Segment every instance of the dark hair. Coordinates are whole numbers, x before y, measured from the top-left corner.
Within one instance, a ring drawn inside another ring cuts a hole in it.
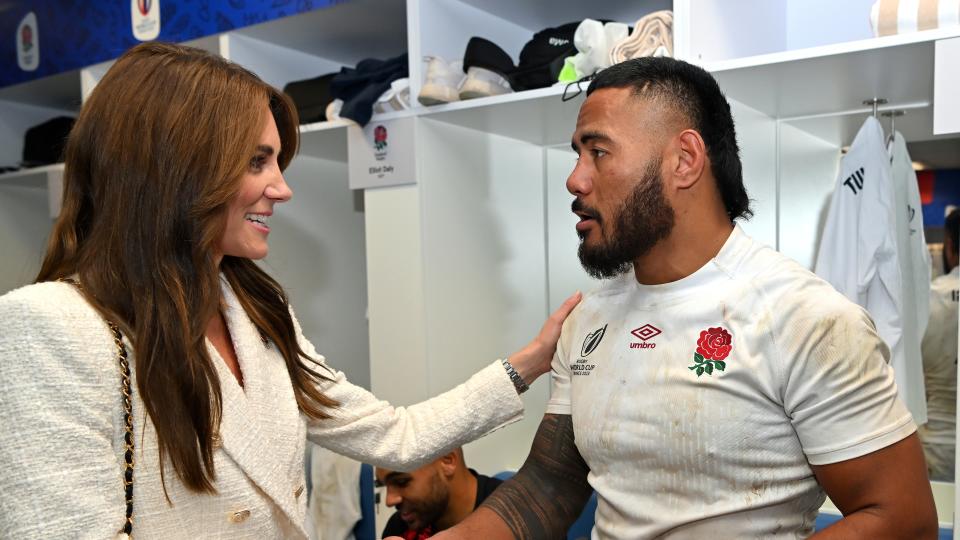
[[[600,71],[587,89],[587,95],[602,88],[620,88],[633,87],[635,96],[663,100],[672,108],[682,114],[703,139],[707,150],[711,169],[728,214],[731,220],[751,217],[750,200],[743,185],[742,170],[734,124],[728,102],[713,77],[703,69],[682,61],[666,57],[644,57],[625,61]]]
[[[196,492],[214,492],[214,435],[220,427],[222,400],[220,383],[205,344],[205,328],[220,306],[220,273],[226,278],[262,338],[273,343],[284,358],[299,408],[310,417],[324,419],[338,403],[320,391],[322,375],[316,372],[298,341],[286,296],[280,285],[249,259],[225,256],[218,268],[213,257],[223,236],[225,210],[236,193],[263,130],[264,108],[271,108],[283,146],[278,161],[283,170],[296,152],[298,140],[296,109],[289,99],[248,71],[217,56],[195,48],[152,42],[134,46],[117,60],[85,102],[67,142],[62,210],[54,227],[37,282],[78,275],[86,299],[107,319],[116,322],[133,343],[137,390],[157,434],[161,471],[166,457],[185,487]]]
[[[954,209],[946,216],[944,223],[944,234],[951,239],[953,250],[956,252],[960,252],[960,209]]]

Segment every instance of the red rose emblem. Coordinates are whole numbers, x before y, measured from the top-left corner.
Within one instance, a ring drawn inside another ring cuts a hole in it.
[[[705,358],[715,360],[724,360],[729,354],[732,349],[732,338],[728,331],[720,327],[715,327],[701,332],[700,337],[697,343],[697,348],[696,352]]]
[[[715,370],[722,372],[727,368],[725,360],[732,350],[732,336],[727,330],[721,327],[714,327],[700,332],[696,350],[694,354],[693,363],[688,369],[695,372],[699,377],[705,374],[711,377]]]
[[[387,138],[387,129],[383,126],[377,126],[374,131],[374,139],[376,143],[384,142]]]

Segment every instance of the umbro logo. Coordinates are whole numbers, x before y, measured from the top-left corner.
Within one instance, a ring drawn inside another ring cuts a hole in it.
[[[652,338],[662,333],[661,330],[649,324],[646,324],[641,327],[631,331],[631,334],[644,341],[647,341]]]
[[[650,324],[646,324],[631,331],[631,334],[644,342],[644,343],[630,343],[630,349],[639,349],[656,348],[656,343],[645,343],[648,341],[656,336],[661,334],[663,332],[658,328]]]
[[[603,338],[608,325],[603,325],[605,326],[588,334],[583,343],[580,356],[585,357],[592,353],[599,345]]]

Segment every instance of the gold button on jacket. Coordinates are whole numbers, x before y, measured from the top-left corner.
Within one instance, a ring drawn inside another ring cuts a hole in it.
[[[235,512],[231,513],[228,518],[230,522],[236,523],[240,523],[246,520],[251,514],[250,510],[242,510]]]

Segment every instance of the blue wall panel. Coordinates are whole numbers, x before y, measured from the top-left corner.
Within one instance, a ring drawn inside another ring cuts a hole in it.
[[[76,69],[115,58],[139,42],[133,35],[131,19],[131,5],[129,0],[10,0],[0,4],[0,87]],[[161,31],[157,39],[163,41],[182,42],[341,3],[346,0],[151,0],[160,3]],[[40,56],[39,65],[35,71],[23,71],[17,63],[17,27],[31,10],[36,15]]]
[[[922,205],[924,227],[943,227],[945,219],[945,212],[948,205],[960,206],[960,169],[946,169],[933,171],[933,196],[929,203]]]

